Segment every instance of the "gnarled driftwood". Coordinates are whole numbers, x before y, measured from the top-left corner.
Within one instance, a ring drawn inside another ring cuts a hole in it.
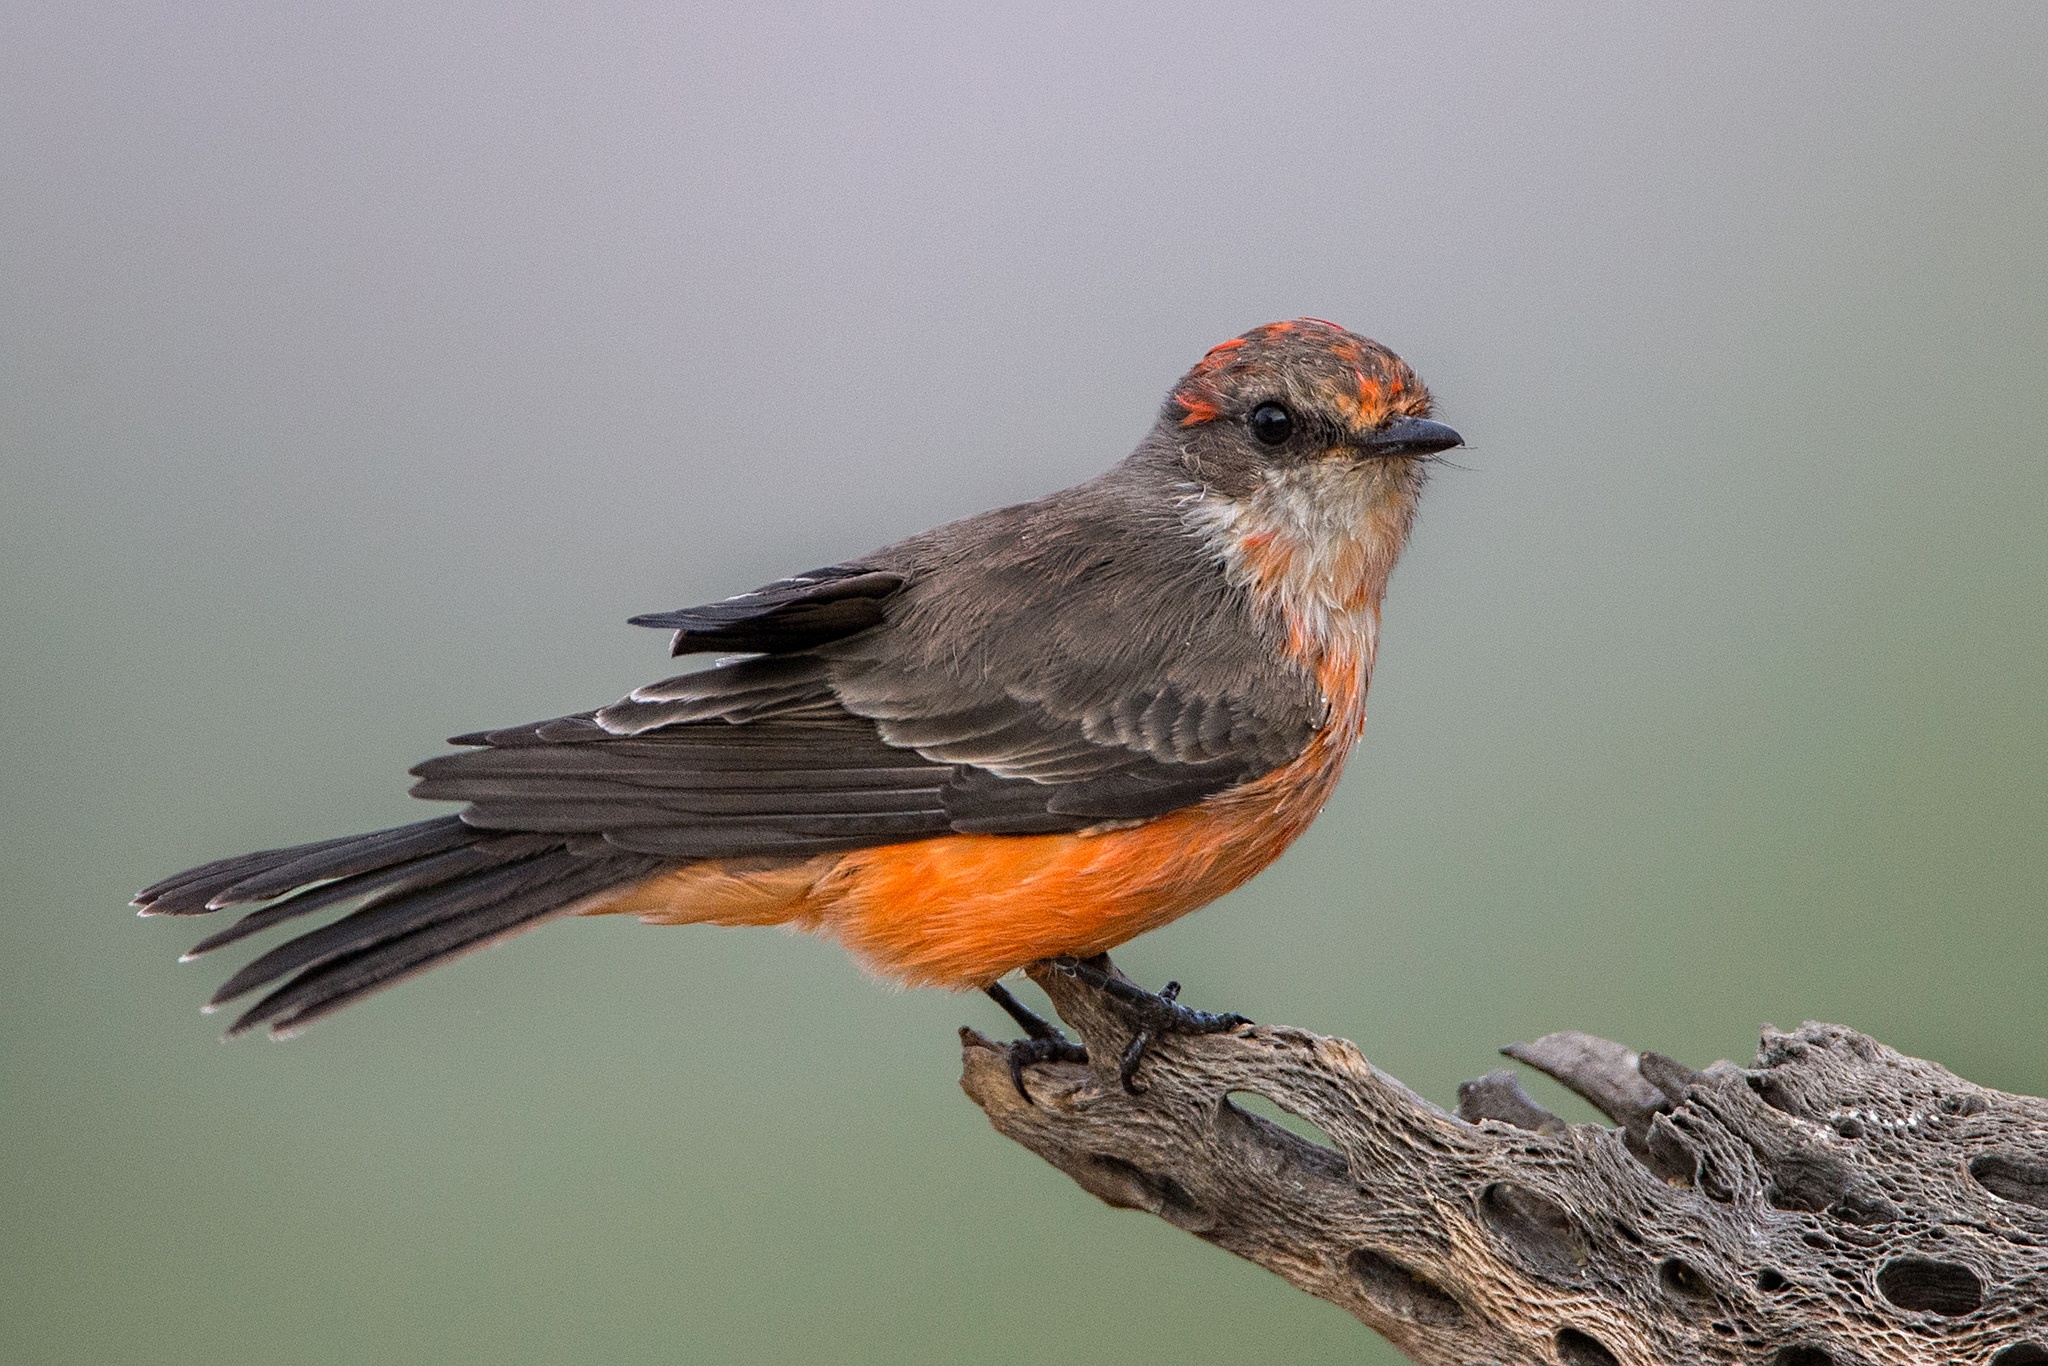
[[[1664,1366],[1669,1363],[1770,1363],[1774,1366],[2041,1366],[2048,1361],[2048,1101],[1987,1090],[1837,1025],[1809,1024],[1789,1035],[1766,1027],[1754,1068],[1719,1062],[1703,1071],[1582,1034],[1562,1033],[1505,1051],[1579,1092],[1620,1126],[1568,1125],[1542,1108],[1503,1070],[1461,1087],[1459,1113],[1450,1115],[1374,1068],[1352,1043],[1280,1026],[1157,1041],[1144,1060],[1135,1096],[1118,1084],[1117,1061],[1133,1030],[1106,997],[1052,970],[1032,974],[1088,1046],[1091,1062],[1030,1067],[1028,1101],[1012,1086],[1005,1045],[963,1029],[964,1088],[997,1127],[1112,1205],[1147,1210],[1346,1309],[1425,1366]],[[1229,1101],[1232,1092],[1254,1093],[1323,1130],[1335,1148],[1311,1142]]]

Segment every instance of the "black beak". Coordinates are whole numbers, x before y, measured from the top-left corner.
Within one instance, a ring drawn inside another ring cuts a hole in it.
[[[1464,445],[1462,437],[1447,425],[1430,420],[1415,418],[1398,418],[1359,440],[1356,444],[1362,454],[1373,457],[1422,457]]]

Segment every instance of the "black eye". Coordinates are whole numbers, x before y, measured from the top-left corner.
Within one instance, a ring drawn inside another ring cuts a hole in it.
[[[1260,405],[1251,412],[1248,421],[1252,433],[1260,443],[1270,446],[1277,446],[1287,441],[1293,432],[1293,419],[1288,409],[1279,403],[1269,402]]]

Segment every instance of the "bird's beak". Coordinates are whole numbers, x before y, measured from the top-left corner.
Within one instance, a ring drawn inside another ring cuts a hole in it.
[[[1463,445],[1460,434],[1445,424],[1426,419],[1403,417],[1395,420],[1362,437],[1354,443],[1359,452],[1366,457],[1423,457]]]

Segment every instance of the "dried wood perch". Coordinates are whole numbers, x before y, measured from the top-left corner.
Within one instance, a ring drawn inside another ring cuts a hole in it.
[[[1159,1041],[1145,1059],[1134,1096],[1119,1086],[1115,1065],[1133,1031],[1104,997],[1055,972],[1033,974],[1086,1044],[1092,1062],[1031,1066],[1028,1102],[1012,1087],[1005,1046],[963,1029],[964,1088],[997,1127],[1112,1205],[1147,1210],[1346,1309],[1418,1362],[1428,1365],[1664,1366],[1673,1363],[2037,1366],[2048,1361],[2048,1101],[1990,1091],[1833,1024],[1765,1032],[1754,1069],[1719,1061],[1703,1072],[1583,1034],[1557,1034],[1506,1051],[1582,1094],[1620,1126],[1568,1125],[1530,1099],[1505,1070],[1460,1087],[1459,1115],[1448,1114],[1371,1066],[1352,1043],[1281,1026]],[[1255,1093],[1325,1131],[1337,1151],[1310,1142],[1228,1101],[1232,1092]]]

